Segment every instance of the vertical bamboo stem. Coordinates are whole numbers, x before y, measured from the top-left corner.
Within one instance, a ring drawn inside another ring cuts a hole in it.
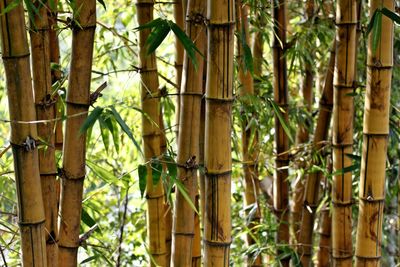
[[[344,168],[351,166],[351,158],[346,154],[352,154],[353,136],[353,119],[354,109],[353,98],[351,94],[353,91],[356,42],[357,10],[357,0],[340,0],[337,2],[336,21],[336,58],[334,78],[334,95],[332,144],[333,148],[333,172],[342,171],[341,174],[333,176],[332,199],[333,204],[332,221],[332,253],[334,266],[351,266],[352,262],[352,220],[351,216],[352,196],[352,173],[343,171]]]
[[[58,192],[56,176],[57,172],[55,158],[54,122],[50,122],[37,125],[38,135],[48,145],[39,151],[39,168],[41,180],[42,194],[46,219],[45,226],[46,249],[47,261],[48,266],[58,266],[58,229],[57,225],[58,217]],[[55,117],[55,110],[56,100],[52,95],[52,89],[50,65],[49,36],[49,26],[46,7],[36,2],[40,12],[34,16],[34,26],[31,25],[30,35],[32,55],[32,62],[33,80],[35,95],[35,101],[37,116],[37,120],[53,120]]]
[[[279,226],[276,241],[278,245],[278,256],[284,251],[281,248],[289,243],[289,214],[288,199],[289,187],[287,179],[288,177],[288,170],[287,168],[289,161],[288,155],[289,143],[288,137],[284,129],[277,116],[275,114],[275,144],[276,154],[274,179],[273,190],[273,201],[274,211],[277,217]],[[286,45],[286,0],[272,0],[274,29],[273,50],[274,80],[273,78],[274,100],[279,107],[283,110],[284,121],[288,121],[288,105],[287,74],[287,69],[285,53]],[[283,266],[289,266],[289,258],[285,257],[280,260]]]
[[[145,115],[142,116],[142,132],[144,147],[144,156],[146,161],[150,161],[153,157],[159,157],[161,153],[160,148],[160,130],[158,126],[154,125],[153,121],[159,121],[160,107],[160,102],[157,96],[159,87],[156,59],[155,53],[147,55],[145,44],[151,30],[146,29],[140,31],[139,36],[141,88],[141,97],[142,109]],[[153,266],[157,265],[166,266],[166,253],[164,207],[164,195],[162,183],[153,184],[151,164],[147,164],[147,191],[146,196],[148,208],[147,211],[147,224],[150,254],[154,261],[150,264]],[[153,16],[154,0],[138,0],[136,3],[138,24],[143,25],[153,20]]]
[[[187,191],[193,204],[195,201],[195,192],[197,188],[197,164],[196,160],[199,156],[199,141],[201,102],[203,95],[203,61],[200,55],[196,55],[199,65],[197,70],[185,52],[184,61],[184,70],[182,80],[180,96],[181,106],[177,161],[178,169],[178,177]],[[194,234],[194,212],[190,205],[181,192],[177,189],[174,209],[171,266],[190,266],[192,263],[192,246]],[[200,51],[204,54],[205,43],[206,37],[205,33],[204,20],[207,2],[204,0],[188,0],[188,11],[186,25],[186,33],[194,42]]]
[[[291,227],[293,227],[293,231],[295,235],[296,240],[297,238],[300,227],[300,223],[302,215],[303,202],[305,187],[305,181],[307,177],[303,175],[298,181],[295,185],[295,188],[293,194],[293,203],[291,220]],[[305,62],[304,67],[304,77],[301,88],[301,92],[303,99],[303,105],[308,112],[312,112],[311,111],[313,100],[313,93],[314,71],[311,63],[304,59]],[[307,127],[304,125],[300,125],[296,133],[296,146],[298,146],[307,143],[309,140],[309,133]],[[307,0],[305,8],[305,12],[309,25],[311,25],[313,19],[314,13],[314,0]],[[307,45],[306,49],[309,49],[310,57],[314,57],[312,52],[313,48]],[[299,164],[298,168],[304,169],[306,166],[306,164]]]
[[[21,239],[22,261],[23,266],[47,266],[46,261],[45,231],[44,229],[45,217],[40,180],[38,155],[37,144],[37,129],[36,124],[28,123],[19,123],[16,121],[23,121],[27,122],[36,120],[36,115],[32,88],[29,55],[29,50],[25,28],[24,11],[22,3],[19,3],[16,7],[3,14],[0,18],[0,22],[2,54],[6,77],[6,83],[9,105],[9,111],[11,123],[11,135],[10,142],[12,146],[14,162],[15,178],[17,190],[18,204],[18,215]],[[6,7],[15,2],[11,1],[0,1],[0,12],[4,12]]]
[[[383,210],[385,198],[385,174],[389,127],[391,79],[393,64],[393,21],[383,15],[379,42],[376,51],[373,51],[373,37],[371,34],[369,38],[367,65],[367,84],[364,111],[363,138],[363,143],[359,190],[359,212],[357,228],[356,249],[356,266],[380,266],[382,233]],[[394,12],[394,0],[375,0],[370,2],[370,18],[378,8],[384,7]]]
[[[180,93],[182,77],[183,62],[184,56],[184,51],[182,43],[176,37],[175,42],[175,61],[176,81],[178,96],[177,94],[176,117],[175,116],[176,124],[176,139],[179,135],[180,115],[181,104],[179,92]],[[175,23],[182,29],[186,28],[185,27],[186,14],[187,8],[187,4],[188,0],[176,0],[174,3],[174,15]]]
[[[306,178],[305,190],[304,194],[302,215],[298,238],[299,245],[298,248],[298,253],[300,256],[301,261],[304,267],[308,267],[310,265],[312,253],[312,241],[315,217],[316,210],[319,203],[320,180],[323,172],[315,172],[309,174]],[[319,112],[313,140],[313,149],[316,153],[320,153],[328,137],[328,133],[331,121],[333,101],[333,81],[335,58],[335,43],[334,43],[329,62],[329,66],[327,70],[323,92],[319,104]],[[315,165],[320,165],[321,163],[318,159],[312,163]]]
[[[229,266],[231,236],[231,173],[232,169],[231,148],[231,120],[233,96],[233,64],[235,16],[235,6],[233,0],[224,1],[220,0],[216,1],[208,0],[207,12],[208,30],[208,54],[206,96],[205,165],[206,174],[205,179],[205,212],[204,243],[205,249],[204,266]]]
[[[252,136],[256,130],[255,127],[248,127],[249,121],[246,114],[243,119],[242,126],[242,140],[244,183],[245,191],[244,193],[246,206],[256,205],[256,211],[248,226],[252,234],[247,234],[247,240],[248,246],[254,245],[255,241],[253,237],[257,235],[253,229],[260,221],[261,213],[257,201],[257,182],[258,184],[257,169],[257,138],[252,138]],[[237,42],[237,61],[239,66],[238,70],[239,90],[239,94],[245,102],[247,100],[243,97],[254,95],[254,87],[252,75],[249,70],[246,70],[243,47],[243,43],[250,44],[250,39],[248,17],[248,6],[242,4],[242,0],[236,0],[236,27],[238,35]],[[261,255],[256,256],[252,255],[248,255],[248,266],[261,266],[262,262]],[[243,103],[248,106],[251,104],[248,101]]]
[[[59,266],[77,266],[77,256],[79,245],[80,222],[81,218],[83,184],[85,173],[86,135],[80,132],[80,129],[87,116],[87,112],[90,104],[90,92],[91,76],[94,36],[96,24],[96,0],[76,0],[76,6],[77,10],[74,10],[74,22],[72,28],[73,29],[72,44],[72,51],[69,80],[66,102],[67,102],[67,115],[69,118],[66,122],[65,140],[63,150],[63,164],[61,197],[60,212],[61,216],[60,220],[59,245]],[[84,113],[84,115],[72,117],[71,116]]]

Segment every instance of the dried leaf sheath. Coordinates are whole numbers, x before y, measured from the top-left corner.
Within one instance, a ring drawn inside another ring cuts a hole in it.
[[[11,139],[14,161],[15,178],[16,182],[18,202],[18,217],[20,229],[21,240],[22,260],[23,266],[46,266],[46,256],[45,233],[44,227],[45,217],[40,180],[38,156],[38,152],[36,142],[37,138],[37,128],[36,124],[29,124],[11,123]],[[0,24],[2,47],[2,55],[6,77],[6,83],[9,105],[10,120],[15,121],[32,121],[36,120],[36,114],[34,104],[30,67],[29,52],[27,37],[25,29],[24,12],[21,2],[13,9],[0,17]],[[0,1],[0,13],[9,5],[15,1]]]
[[[351,94],[353,91],[356,42],[357,10],[357,0],[341,0],[337,2],[336,23],[336,58],[334,78],[334,96],[333,119],[332,144],[333,148],[333,172],[339,172],[345,168],[352,165],[352,160],[345,154],[352,154],[353,136],[353,119],[354,109],[353,98]],[[351,217],[352,195],[352,172],[343,172],[333,177],[332,192],[333,211],[332,212],[332,249],[333,263],[337,266],[351,266],[352,262],[352,221]]]
[[[185,53],[184,62],[184,69],[180,96],[181,106],[178,145],[178,154],[177,158],[178,168],[178,177],[186,189],[192,202],[195,203],[195,192],[197,189],[197,169],[196,162],[199,157],[199,135],[200,127],[201,103],[203,95],[203,61],[200,55],[197,53],[198,69],[194,66],[187,55]],[[177,190],[174,208],[173,233],[172,254],[172,266],[190,266],[192,262],[192,246],[194,234],[194,212],[190,205],[179,190]],[[188,14],[186,24],[186,34],[193,40],[200,51],[204,54],[205,43],[206,39],[204,23],[195,19],[205,18],[207,0],[188,0]]]
[[[87,116],[87,114],[66,119],[66,123],[64,144],[63,151],[63,165],[61,197],[60,212],[61,216],[60,221],[59,244],[59,266],[77,266],[77,254],[79,246],[79,236],[82,201],[83,183],[85,176],[86,138],[86,134],[79,131]],[[66,100],[67,104],[67,117],[87,112],[90,104],[90,91],[92,60],[95,28],[96,24],[96,0],[76,0],[76,6],[79,9],[74,11],[74,20],[77,20],[80,26],[73,26],[72,45],[72,54],[71,59],[69,81]]]
[[[47,231],[45,233],[46,237],[47,261],[48,266],[58,266],[58,245],[57,247],[58,237],[58,184],[56,178],[57,172],[55,158],[55,149],[54,122],[37,124],[38,135],[47,145],[43,148],[39,150],[39,167],[41,179],[42,194],[46,218],[45,226]],[[49,26],[46,7],[39,4],[39,12],[34,18],[35,25],[31,26],[30,35],[32,55],[32,63],[33,79],[35,94],[35,100],[37,116],[37,120],[51,120],[55,118],[56,104],[56,100],[52,95],[52,89],[50,63],[49,38]]]
[[[276,156],[273,192],[274,197],[273,202],[274,211],[278,219],[279,227],[276,239],[276,243],[283,245],[289,243],[289,226],[288,228],[289,216],[288,195],[289,187],[287,179],[288,175],[288,171],[287,167],[289,162],[288,156],[289,142],[288,137],[284,129],[277,116],[275,116],[275,142]],[[288,119],[288,111],[287,71],[286,58],[284,55],[286,43],[286,4],[284,0],[272,0],[274,29],[273,52],[273,71],[274,77],[273,81],[274,95],[274,100],[279,107],[284,111],[283,116],[286,122]],[[289,262],[289,258],[282,258],[281,262],[284,266],[288,266]],[[282,252],[279,248],[278,255]]]
[[[390,100],[391,82],[393,63],[393,21],[385,16],[383,16],[379,42],[376,51],[373,51],[373,34],[369,36],[368,54],[367,63],[367,84],[364,111],[362,156],[359,189],[359,212],[357,230],[356,253],[356,266],[380,266],[382,234],[383,211],[385,198],[385,180],[386,160],[389,131]],[[394,12],[394,1],[390,0],[375,0],[370,2],[370,16],[371,18],[376,9],[384,7]]]
[[[205,249],[204,266],[228,266],[231,240],[231,172],[232,168],[231,149],[231,121],[233,94],[233,52],[235,20],[235,8],[233,0],[223,1],[209,0],[207,8],[208,30],[208,51],[206,93],[205,154],[205,200],[204,243]]]
[[[145,43],[150,32],[148,29],[139,31],[140,66],[141,90],[141,95],[142,109],[146,116],[142,116],[142,132],[144,147],[144,156],[146,161],[150,160],[154,157],[158,157],[161,155],[160,144],[160,128],[152,122],[159,121],[160,107],[160,102],[157,96],[158,92],[158,76],[155,53],[147,54]],[[150,253],[155,262],[152,261],[151,266],[157,265],[166,266],[166,252],[165,233],[164,210],[164,192],[162,182],[153,185],[152,170],[149,163],[147,166],[147,183],[146,188],[147,208],[147,224]],[[140,0],[136,2],[138,24],[143,25],[153,20],[153,10],[154,2],[151,0]]]

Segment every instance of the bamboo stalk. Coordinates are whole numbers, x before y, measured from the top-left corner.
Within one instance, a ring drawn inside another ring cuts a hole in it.
[[[87,112],[90,104],[90,92],[92,61],[94,38],[96,23],[96,0],[77,0],[74,12],[74,22],[72,28],[73,32],[72,41],[72,51],[69,80],[66,100],[67,106],[67,117],[77,114],[84,113],[84,115],[71,118],[66,121],[66,127],[63,151],[63,157],[62,182],[60,212],[61,215],[59,229],[59,266],[77,266],[77,256],[79,245],[79,238],[82,203],[83,183],[85,176],[86,133],[80,133],[80,129],[87,116]]]
[[[381,27],[380,37],[376,51],[373,51],[373,37],[371,34],[369,38],[367,65],[367,84],[364,109],[363,140],[362,156],[359,189],[359,212],[357,228],[356,249],[356,266],[380,266],[382,233],[383,210],[385,198],[385,175],[387,151],[389,131],[390,101],[391,82],[393,63],[393,21],[383,15]],[[370,2],[370,18],[378,8],[384,7],[394,12],[394,1],[390,0],[375,0]]]
[[[341,174],[333,176],[332,193],[332,201],[333,205],[332,218],[332,248],[333,264],[336,266],[351,266],[352,262],[352,220],[351,216],[352,196],[352,172],[343,172],[343,169],[352,165],[351,158],[346,154],[352,154],[353,148],[353,121],[354,107],[352,93],[353,93],[356,40],[357,12],[357,1],[353,0],[341,0],[337,2],[336,21],[336,58],[334,78],[334,95],[332,144],[333,148],[333,172],[342,172]]]
[[[233,64],[235,16],[235,6],[233,0],[225,1],[216,1],[208,0],[207,12],[208,30],[208,51],[206,97],[205,152],[205,202],[204,243],[205,249],[204,266],[229,266],[231,236],[231,173],[232,169],[231,148],[231,120],[233,96]]]
[[[288,202],[289,187],[287,179],[288,177],[288,171],[287,167],[289,163],[288,153],[289,145],[288,137],[284,130],[284,128],[275,114],[275,146],[276,154],[274,179],[273,188],[273,204],[274,210],[279,226],[276,238],[278,246],[277,255],[283,254],[282,246],[289,245],[289,200]],[[288,105],[287,74],[286,58],[284,55],[286,44],[286,0],[272,1],[274,29],[273,50],[273,57],[274,77],[273,81],[274,95],[274,101],[283,111],[284,120],[288,122]],[[279,262],[284,266],[289,266],[289,257],[282,257]]]
[[[180,95],[179,95],[181,87],[182,75],[183,64],[184,56],[184,51],[182,43],[176,37],[175,44],[175,62],[176,78],[177,92],[178,92],[175,118],[176,122],[176,139],[179,135],[180,115],[180,111],[181,107],[180,100]],[[188,0],[176,0],[174,3],[174,16],[175,22],[181,29],[185,29],[186,14],[187,8],[187,4]]]
[[[330,265],[331,259],[331,226],[332,220],[331,216],[330,207],[329,209],[331,187],[325,176],[324,188],[324,192],[328,199],[324,207],[322,208],[320,216],[320,227],[319,234],[320,238],[319,243],[319,247],[317,255],[317,262],[316,267],[328,267],[332,265]],[[330,174],[332,170],[331,154],[329,155],[328,170]]]
[[[203,66],[204,62],[199,54],[196,56],[199,65],[197,70],[185,52],[184,63],[184,71],[182,79],[180,98],[181,102],[180,124],[179,130],[177,163],[178,167],[178,177],[182,184],[186,189],[193,204],[195,202],[195,198],[197,186],[197,164],[196,160],[199,156],[199,141],[201,102],[203,95]],[[171,266],[190,266],[192,263],[192,246],[194,234],[194,212],[189,203],[184,197],[180,190],[176,190],[176,197],[173,221],[173,232],[172,253]],[[186,33],[194,42],[200,51],[204,54],[205,42],[206,38],[203,20],[205,16],[207,2],[203,0],[188,0],[188,12],[186,24]]]
[[[47,266],[46,262],[45,227],[45,217],[40,180],[38,155],[37,144],[37,128],[36,124],[27,124],[11,123],[11,135],[10,142],[12,147],[14,162],[15,178],[17,190],[18,206],[18,216],[21,240],[22,260],[22,266]],[[7,6],[14,3],[14,1],[0,1],[0,11],[3,15],[0,18],[0,22],[2,55],[5,71],[7,92],[8,96],[10,120],[15,121],[36,121],[36,116],[31,79],[29,49],[25,28],[24,11],[22,3],[17,4],[13,9],[3,14]]]
[[[252,229],[260,222],[261,214],[257,201],[258,178],[257,175],[257,160],[258,156],[257,151],[257,138],[252,139],[252,135],[255,134],[256,129],[248,127],[249,121],[246,114],[242,122],[242,146],[243,160],[244,184],[245,190],[244,194],[246,207],[256,205],[256,211],[250,221],[248,228],[250,229],[251,233],[247,235],[247,242],[249,247],[257,242],[252,238],[258,234]],[[250,44],[250,39],[248,17],[248,6],[242,4],[242,0],[236,0],[236,27],[239,38],[237,38],[237,61],[239,66],[238,69],[239,94],[243,101],[247,101],[244,97],[254,95],[254,87],[252,75],[249,70],[246,70],[243,43]],[[257,256],[250,254],[247,261],[249,266],[261,266],[262,264],[261,254]],[[248,101],[243,104],[249,106],[250,104]],[[249,212],[247,212],[247,216],[249,216]]]
[[[48,5],[47,10],[49,38],[50,62],[60,65],[60,52],[58,36],[57,25],[57,20],[58,14],[57,10],[58,0],[53,0],[53,7]],[[63,131],[62,129],[63,123],[61,120],[56,123],[55,141],[55,146],[57,150],[62,150],[63,142]],[[62,79],[62,73],[60,69],[56,68],[51,70],[51,78],[52,84]],[[54,106],[56,117],[61,117],[60,110],[59,112],[58,105],[61,103],[58,100],[58,104]],[[60,187],[58,180],[58,188]]]
[[[305,180],[307,179],[307,175],[303,175],[297,182],[293,193],[293,203],[291,220],[291,227],[293,227],[293,231],[295,234],[296,242],[300,227],[300,223],[302,215],[303,202],[305,187]],[[312,112],[311,111],[313,100],[313,93],[314,71],[311,63],[304,59],[305,62],[304,67],[304,77],[301,88],[301,92],[303,99],[303,105],[308,112]],[[300,125],[296,133],[296,146],[298,146],[307,143],[309,140],[309,133],[307,127],[304,125]],[[308,22],[311,26],[314,14],[314,0],[307,0],[305,8],[305,14]],[[298,168],[303,170],[306,166],[305,162],[299,164]],[[311,57],[313,57],[312,47],[309,46],[305,48],[308,49]]]
[[[160,148],[160,130],[158,126],[154,125],[153,121],[159,121],[160,107],[160,101],[157,97],[159,84],[155,52],[147,56],[145,44],[151,30],[146,29],[140,31],[139,36],[140,61],[141,91],[141,102],[143,113],[147,115],[142,115],[142,134],[144,146],[144,157],[146,162],[155,157],[159,157],[161,153]],[[153,184],[152,171],[150,164],[147,164],[147,171],[148,175],[147,177],[146,196],[148,209],[147,210],[147,226],[148,232],[149,248],[152,259],[151,266],[159,265],[166,266],[166,247],[164,209],[164,192],[162,183]],[[154,1],[150,0],[138,0],[136,3],[138,24],[143,25],[153,20],[153,15]]]
[[[192,262],[191,266],[194,267],[201,267],[201,258],[202,260],[201,253],[201,232],[200,221],[200,217],[198,213],[194,213],[194,235],[192,247]],[[200,201],[199,186],[196,180],[195,189],[196,189],[195,202],[195,206],[198,211],[200,210],[200,206],[199,203]]]
[[[58,229],[57,225],[58,217],[58,194],[56,177],[57,173],[55,158],[55,149],[54,122],[40,124],[37,126],[38,136],[48,145],[39,151],[39,167],[41,182],[42,194],[46,219],[45,223],[46,233],[45,231],[46,244],[47,266],[58,266]],[[56,100],[52,95],[52,89],[50,65],[49,36],[49,26],[46,7],[36,2],[39,12],[34,17],[34,26],[31,22],[30,38],[31,42],[33,79],[35,98],[36,111],[38,120],[53,120],[55,117],[55,110]]]
[[[319,202],[319,194],[320,180],[323,172],[315,172],[309,174],[306,178],[305,190],[304,194],[302,215],[298,238],[299,245],[298,248],[298,252],[302,263],[305,267],[310,265],[312,254],[312,241],[315,217],[316,212]],[[335,61],[335,42],[334,42],[329,62],[329,66],[327,70],[323,92],[319,104],[319,112],[313,140],[313,149],[316,153],[320,153],[320,152],[327,140],[332,115],[333,97],[333,80]],[[316,165],[321,165],[321,163],[318,156],[317,159],[311,164]]]

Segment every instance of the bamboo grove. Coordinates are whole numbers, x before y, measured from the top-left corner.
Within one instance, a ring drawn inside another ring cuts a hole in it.
[[[170,2],[149,0],[122,1],[82,0],[67,1],[47,0],[4,1],[0,3],[1,66],[0,76],[0,266],[7,266],[286,266],[396,266],[400,264],[400,181],[400,93],[392,89],[400,87],[400,8],[394,0],[287,1],[283,0],[179,0]]]

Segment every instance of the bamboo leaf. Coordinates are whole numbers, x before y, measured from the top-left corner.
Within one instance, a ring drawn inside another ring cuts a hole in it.
[[[380,10],[378,8],[373,14],[369,23],[368,24],[366,32],[366,36],[367,34],[368,36],[371,31],[375,23],[376,15],[379,11],[380,13]]]
[[[104,10],[107,10],[104,0],[96,0],[103,6]]]
[[[156,27],[161,24],[163,20],[162,18],[159,18],[155,19],[145,24],[139,26],[133,29],[136,31],[138,31],[146,29],[150,29]]]
[[[187,55],[191,60],[195,69],[197,69],[198,63],[195,55],[197,51],[201,56],[203,56],[196,46],[193,42],[179,26],[172,21],[168,21],[170,27],[178,39],[182,44],[187,54]]]
[[[274,111],[274,112],[278,118],[279,122],[281,123],[282,127],[287,135],[291,142],[294,142],[294,140],[291,134],[290,129],[287,123],[283,117],[281,111],[279,107],[274,101],[269,99],[269,103],[270,103]]]
[[[161,162],[157,159],[153,159],[151,162],[152,173],[152,177],[153,185],[157,185],[160,180],[161,175],[163,171],[163,168]]]
[[[244,63],[245,71],[249,70],[251,74],[254,75],[254,70],[253,59],[250,47],[248,45],[245,41],[243,44],[244,58]]]
[[[117,124],[113,116],[106,116],[108,117],[104,119],[104,124],[108,129],[111,133],[113,140],[114,145],[117,153],[119,152],[119,140],[118,129],[116,125]]]
[[[82,134],[86,132],[88,129],[92,127],[102,113],[104,108],[96,107],[90,114],[86,119],[82,125],[80,129],[80,133]]]
[[[173,158],[169,156],[165,156],[165,158],[167,166],[169,176],[173,178],[171,179],[177,178],[177,166]]]
[[[372,32],[372,51],[375,53],[381,39],[382,23],[382,13],[380,12],[379,11],[376,15]]]
[[[105,122],[103,118],[100,116],[98,120],[99,120],[101,134],[103,143],[105,147],[107,154],[109,150],[109,131],[108,127]]]
[[[384,15],[390,19],[398,24],[400,24],[400,16],[396,13],[390,10],[385,7],[381,9],[381,11],[383,15]]]
[[[346,154],[345,155],[353,160],[358,161],[356,162],[361,162],[361,156],[353,154],[348,153]]]
[[[80,262],[80,264],[84,264],[92,261],[99,258],[99,255],[96,255],[89,257]]]
[[[142,199],[146,188],[147,180],[147,167],[144,165],[139,165],[138,168],[139,183],[139,187],[141,194]]]
[[[84,207],[82,210],[81,217],[81,221],[87,225],[87,226],[91,227],[96,224],[96,222],[86,211]]]
[[[170,31],[170,28],[168,24],[165,20],[160,20],[159,25],[157,25],[154,30],[154,27],[147,39],[146,42],[147,51],[146,52],[148,55],[154,52],[166,37]]]
[[[179,180],[175,179],[175,184],[177,188],[189,205],[198,215],[199,213],[194,204],[192,200],[188,194],[187,190],[184,186]]]
[[[21,2],[21,0],[15,0],[13,1],[6,6],[1,13],[0,16],[2,16],[7,13],[16,8]]]
[[[332,173],[331,177],[332,176],[335,176],[344,174],[345,173],[354,171],[359,169],[360,168],[360,164],[358,163],[352,165],[336,171]]]
[[[114,176],[114,174],[102,167],[88,160],[87,160],[86,164],[91,170],[94,174],[105,182],[111,184],[121,187],[125,187],[125,185],[121,180]]]
[[[122,129],[128,136],[133,142],[136,147],[141,154],[143,154],[141,148],[136,140],[133,135],[129,127],[128,126],[117,111],[116,111],[114,107],[111,107],[111,109],[113,116]]]

